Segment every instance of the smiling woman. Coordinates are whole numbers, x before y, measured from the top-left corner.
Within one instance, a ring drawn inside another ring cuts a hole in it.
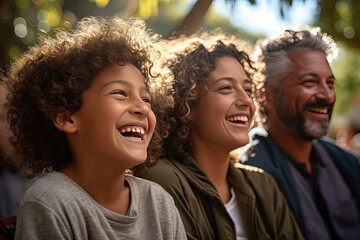
[[[158,185],[126,173],[129,168],[133,168],[156,156],[157,140],[152,145],[154,150],[148,159],[147,149],[155,129],[156,120],[152,106],[156,106],[160,95],[151,100],[150,92],[154,92],[152,81],[161,82],[160,75],[152,69],[154,62],[159,57],[158,36],[148,33],[142,20],[133,18],[126,21],[116,18],[106,19],[90,17],[81,20],[73,32],[59,31],[55,37],[45,37],[40,45],[32,47],[11,65],[7,81],[10,90],[8,116],[14,135],[12,143],[21,159],[20,167],[29,177],[42,176],[27,190],[19,208],[15,238],[20,239],[150,239],[185,239],[185,231],[179,214],[171,197]]]
[[[164,156],[142,176],[158,183],[172,195],[179,210],[189,239],[302,239],[302,235],[274,181],[259,168],[251,168],[230,162],[229,152],[234,149],[247,144],[249,140],[248,133],[255,111],[252,96],[253,85],[252,80],[254,69],[247,53],[238,49],[239,41],[218,36],[208,38],[194,38],[174,40],[166,43],[171,52],[167,65],[173,88],[172,95],[174,102],[173,106],[166,110],[167,114],[158,120],[161,133],[164,138]]]

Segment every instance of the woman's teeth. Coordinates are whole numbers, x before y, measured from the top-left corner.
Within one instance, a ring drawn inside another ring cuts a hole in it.
[[[236,116],[232,117],[229,117],[225,119],[231,122],[240,122],[238,121],[242,122],[246,122],[248,121],[248,117],[246,116]]]

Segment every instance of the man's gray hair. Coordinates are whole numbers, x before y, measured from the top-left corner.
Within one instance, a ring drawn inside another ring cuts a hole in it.
[[[297,31],[291,30],[287,30],[276,39],[263,41],[260,47],[261,49],[261,54],[259,59],[262,63],[262,67],[261,71],[264,77],[263,82],[275,90],[280,90],[279,87],[282,81],[291,69],[292,63],[288,56],[289,54],[303,50],[315,50],[323,52],[327,57],[331,57],[336,49],[336,45],[332,39],[332,38],[325,34],[320,33],[318,28],[302,30]]]

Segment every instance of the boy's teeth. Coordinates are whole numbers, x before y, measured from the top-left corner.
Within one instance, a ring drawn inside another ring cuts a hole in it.
[[[121,133],[127,133],[125,132],[132,133],[138,133],[142,135],[146,134],[145,133],[145,132],[144,128],[140,127],[125,127],[127,128],[123,128],[119,131],[121,131]]]

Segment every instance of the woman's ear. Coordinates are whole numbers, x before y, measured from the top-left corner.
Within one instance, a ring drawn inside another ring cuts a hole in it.
[[[56,110],[55,117],[52,118],[53,123],[57,129],[58,129],[66,133],[73,133],[77,130],[76,125],[72,119],[72,117],[69,113],[69,110],[66,110],[65,107],[60,107]]]

